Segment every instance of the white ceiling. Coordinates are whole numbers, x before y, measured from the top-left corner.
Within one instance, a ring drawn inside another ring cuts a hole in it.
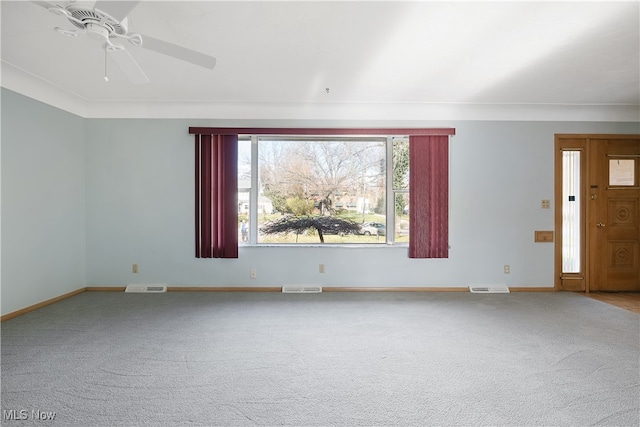
[[[28,1],[2,1],[2,86],[87,117],[210,117],[248,119],[296,118],[355,119],[404,118],[519,119],[557,117],[590,120],[640,120],[640,2],[576,1],[497,2],[303,1],[142,1],[129,14],[129,31],[147,35],[217,57],[217,65],[212,71],[123,42],[150,79],[150,84],[132,85],[112,61],[107,62],[109,81],[104,81],[105,54],[100,42],[85,36],[70,39],[55,32],[54,27],[73,28],[66,19]],[[76,2],[93,6],[94,2]]]

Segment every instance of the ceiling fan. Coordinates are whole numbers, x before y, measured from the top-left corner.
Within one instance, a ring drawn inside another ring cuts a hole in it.
[[[122,44],[115,42],[119,39],[129,41],[133,46],[140,47],[194,64],[209,69],[214,69],[217,60],[212,56],[148,36],[128,32],[128,15],[141,1],[121,1],[97,0],[93,8],[70,2],[65,6],[44,1],[33,1],[31,2],[47,9],[52,13],[66,17],[66,19],[77,28],[69,30],[58,27],[54,28],[61,34],[73,37],[83,34],[103,42],[103,47],[105,51],[105,80],[108,80],[106,69],[106,54],[114,61],[132,83],[137,84],[149,83],[149,79],[135,60]]]

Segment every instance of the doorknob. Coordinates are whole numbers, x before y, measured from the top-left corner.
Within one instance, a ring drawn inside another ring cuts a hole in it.
[[[605,226],[605,224],[603,223],[598,223],[595,225],[599,228],[604,228]]]

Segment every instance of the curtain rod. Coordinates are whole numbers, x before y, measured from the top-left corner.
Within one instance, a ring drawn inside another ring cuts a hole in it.
[[[238,135],[242,134],[257,135],[316,135],[321,136],[332,135],[336,136],[343,135],[373,135],[382,136],[395,135],[418,136],[434,136],[455,135],[455,128],[235,128],[213,127],[189,127],[189,134],[215,135]]]

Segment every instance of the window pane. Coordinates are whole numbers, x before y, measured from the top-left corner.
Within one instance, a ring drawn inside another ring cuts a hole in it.
[[[245,244],[249,242],[249,225],[251,177],[251,141],[247,139],[239,139],[238,144],[238,192],[237,196],[238,202],[238,240],[239,244]]]
[[[409,142],[408,138],[405,137],[401,138],[393,138],[393,190],[405,190],[409,188]]]
[[[320,226],[324,243],[384,243],[386,218],[385,191],[385,142],[381,139],[334,139],[276,138],[259,138],[258,147],[259,198],[265,208],[258,208],[258,229],[262,229],[266,224],[278,221],[288,224],[288,232],[272,233],[259,232],[258,243],[320,243],[320,234],[314,225]],[[342,220],[353,221],[363,226],[355,230],[346,229]],[[316,220],[310,224],[298,220],[309,217]],[[317,218],[323,218],[321,227]]]
[[[395,236],[394,241],[397,243],[409,243],[409,228],[410,224],[409,207],[409,192],[397,192],[395,195]]]
[[[564,151],[562,154],[563,163],[562,172],[563,177],[562,200],[562,211],[563,215],[562,224],[562,273],[577,273],[581,272],[580,240],[581,239],[580,226],[581,222],[580,211],[581,202],[580,197],[580,179],[581,175],[580,166],[580,151]]]
[[[610,159],[609,164],[609,185],[614,186],[635,186],[635,159]]]

